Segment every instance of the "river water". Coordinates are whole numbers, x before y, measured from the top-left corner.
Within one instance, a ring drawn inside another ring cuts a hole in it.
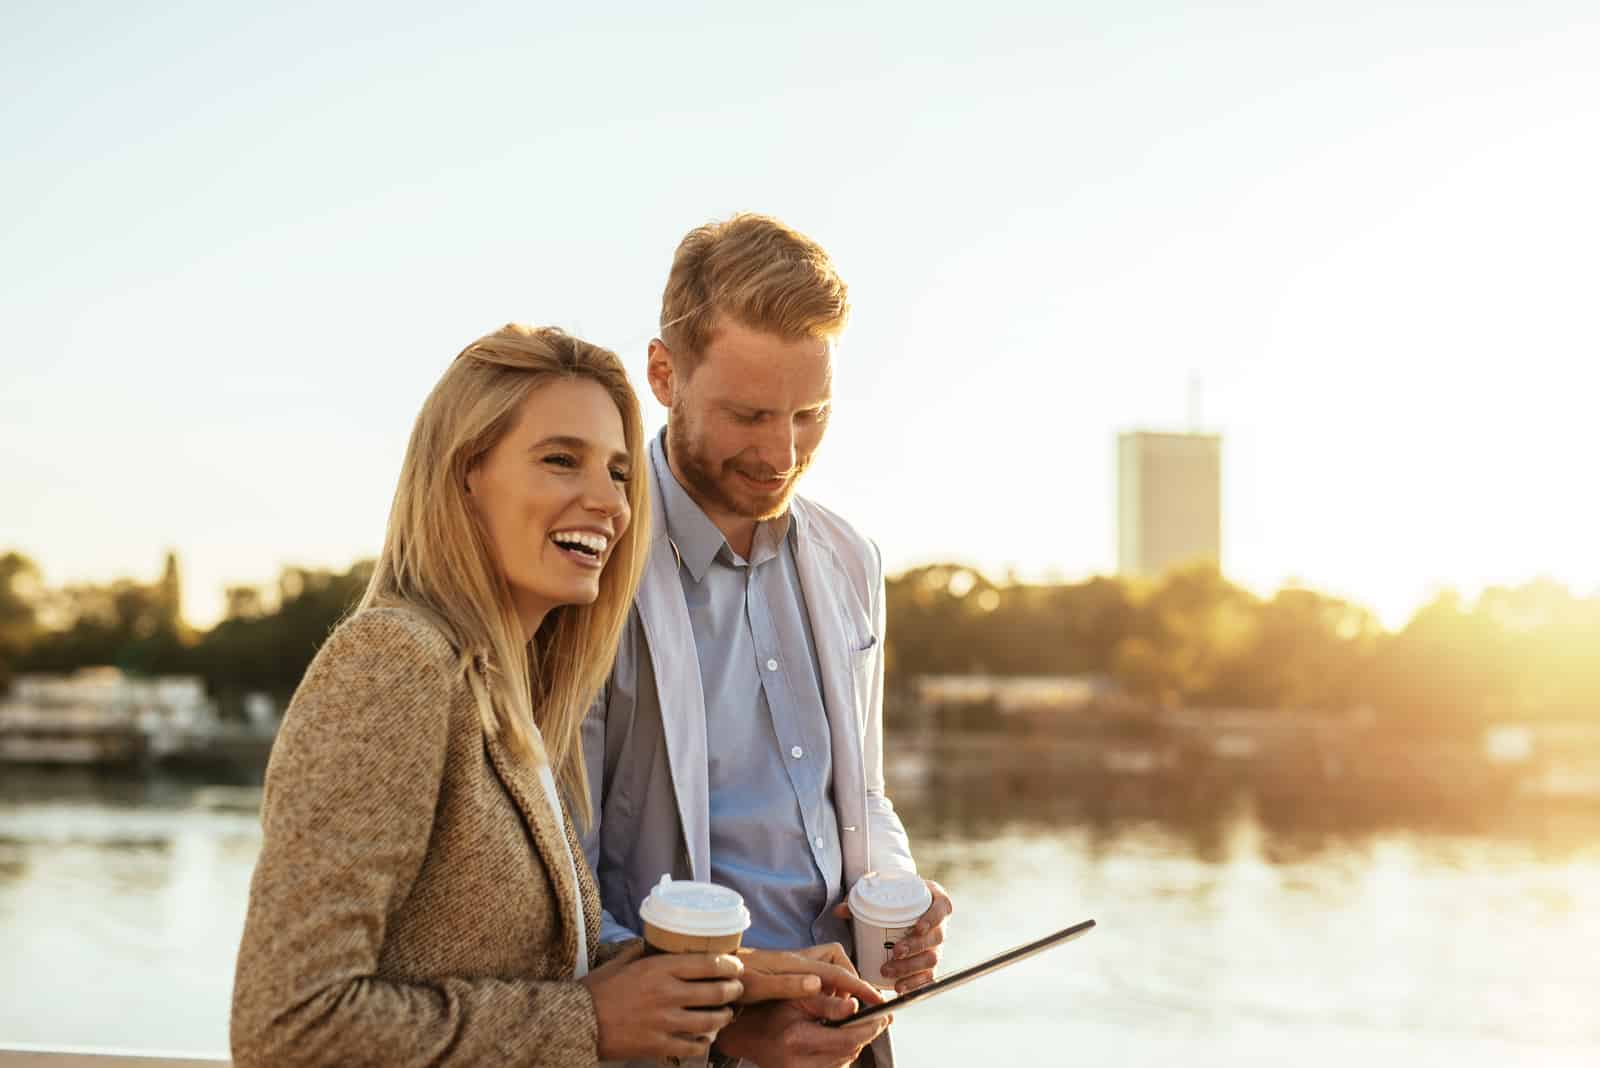
[[[1591,1066],[1600,1061],[1600,807],[1548,804],[1446,813],[1313,804],[1286,811],[1257,801],[1245,787],[1197,796],[1158,787],[1086,792],[1042,768],[1019,776],[943,775],[925,759],[894,763],[892,783],[924,873],[943,882],[957,903],[945,959],[954,968],[1084,917],[1100,925],[1083,939],[900,1014],[894,1026],[903,1067],[993,1064],[1185,1066],[1297,1065]],[[0,1041],[225,1054],[232,964],[260,834],[253,814],[229,810],[205,783],[2,770],[0,789]]]

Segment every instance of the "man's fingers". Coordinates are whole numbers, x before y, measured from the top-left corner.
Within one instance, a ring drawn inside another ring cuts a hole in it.
[[[897,982],[895,988],[897,994],[905,994],[933,982],[934,974],[931,969],[913,974]]]
[[[940,958],[939,950],[934,949],[902,959],[889,962],[882,967],[886,977],[900,979],[911,977],[920,972],[932,972],[938,965]]]
[[[878,989],[871,984],[861,979],[852,971],[847,971],[842,968],[831,968],[822,977],[829,987],[829,992],[836,996],[851,995],[870,1004],[879,1004],[883,999]]]
[[[798,1000],[796,1004],[807,1014],[818,1019],[839,1020],[854,1014],[859,1008],[858,1002],[853,998],[847,997],[843,998],[819,995]]]
[[[828,1028],[813,1024],[799,1025],[803,1029],[794,1036],[794,1051],[804,1056],[821,1057],[842,1057],[848,1062],[863,1047],[875,1039],[888,1025],[890,1019],[881,1017],[842,1027]]]
[[[892,1021],[892,1014],[826,1030],[832,1034],[846,1038],[851,1045],[858,1047],[868,1044],[886,1029]]]
[[[929,908],[913,926],[913,934],[921,934],[940,924],[954,912],[953,903],[948,894],[941,885],[932,880],[925,880],[933,899]]]
[[[896,944],[892,954],[892,959],[899,960],[930,949],[942,944],[945,940],[945,927],[940,925],[923,933],[910,935],[902,939]]]
[[[819,994],[823,987],[823,980],[814,974],[774,974],[748,969],[743,978],[744,992],[741,999],[747,1002],[790,1000]]]

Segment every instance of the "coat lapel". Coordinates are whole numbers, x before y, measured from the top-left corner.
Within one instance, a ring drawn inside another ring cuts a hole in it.
[[[566,863],[562,847],[562,838],[567,836],[564,813],[558,825],[557,814],[543,798],[544,790],[536,771],[514,757],[497,739],[485,736],[485,745],[492,765],[518,809],[555,890],[562,931],[562,974],[571,975],[576,968],[577,952],[578,908],[583,906],[588,920],[588,909],[580,888],[574,881],[575,865]],[[592,934],[598,930],[598,914],[585,927]],[[573,858],[583,857],[580,845],[574,848]]]
[[[710,879],[708,772],[705,705],[693,632],[678,573],[677,553],[669,541],[656,464],[651,464],[651,486],[655,505],[652,509],[653,528],[650,553],[635,602],[651,659],[674,792],[694,879]]]
[[[830,730],[834,803],[841,826],[841,850],[846,887],[865,872],[870,854],[861,740],[863,710],[858,708],[853,676],[853,651],[849,647],[839,603],[839,586],[846,581],[833,558],[831,548],[812,536],[802,500],[795,499],[790,508],[796,528],[796,565],[808,613],[821,676],[824,701]]]

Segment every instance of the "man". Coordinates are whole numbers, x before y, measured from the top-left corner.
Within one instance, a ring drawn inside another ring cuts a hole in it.
[[[640,930],[637,907],[661,874],[712,881],[740,891],[753,914],[746,945],[787,949],[832,942],[853,946],[844,895],[866,870],[915,869],[903,826],[884,792],[881,755],[885,586],[877,548],[838,516],[793,493],[828,427],[833,347],[849,313],[845,286],[820,246],[774,219],[744,214],[689,232],[677,250],[663,298],[660,336],[649,345],[648,381],[670,420],[649,450],[654,528],[648,563],[612,675],[584,730],[596,821],[584,843],[606,906],[604,937],[628,937]],[[782,1002],[748,1008],[717,1038],[716,1054],[769,1067],[849,1064],[868,1041],[878,1068],[892,1064],[880,1027],[824,1028],[815,1018],[848,1013],[845,1002],[825,998],[806,1003]],[[932,881],[933,904],[884,970],[903,992],[932,980],[952,903]]]

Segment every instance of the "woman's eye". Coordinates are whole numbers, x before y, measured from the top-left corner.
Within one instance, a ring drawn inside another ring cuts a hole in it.
[[[556,466],[568,468],[577,468],[577,463],[576,458],[568,454],[554,454],[546,457],[545,462]]]
[[[629,475],[627,471],[616,468],[611,468],[610,472],[612,479],[619,483],[627,483]]]

